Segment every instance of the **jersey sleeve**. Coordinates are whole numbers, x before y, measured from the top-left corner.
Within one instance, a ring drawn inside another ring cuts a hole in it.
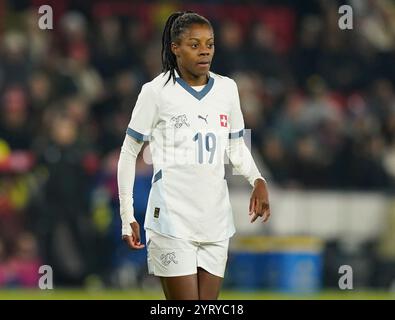
[[[229,139],[233,139],[241,137],[244,135],[244,121],[242,113],[240,104],[240,100],[237,86],[236,82],[232,80],[232,97],[230,117],[230,128]]]
[[[149,141],[151,138],[151,134],[157,123],[158,111],[157,95],[149,84],[144,84],[138,97],[134,108],[132,114],[126,133],[133,138],[138,141]]]

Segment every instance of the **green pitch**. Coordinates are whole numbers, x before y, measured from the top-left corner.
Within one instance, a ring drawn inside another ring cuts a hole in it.
[[[159,291],[121,290],[67,290],[62,289],[48,290],[0,290],[0,300],[115,300],[164,300],[163,294]],[[295,294],[296,295],[267,292],[251,292],[223,291],[220,296],[220,299],[239,300],[298,300],[302,299],[315,300],[373,300],[377,299],[384,300],[395,300],[395,293],[364,291],[350,291],[346,292],[338,291],[326,291],[316,294],[305,295]]]

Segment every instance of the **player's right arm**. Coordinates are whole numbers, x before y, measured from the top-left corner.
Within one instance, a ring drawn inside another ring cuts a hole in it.
[[[138,155],[142,147],[143,143],[136,140],[126,134],[122,147],[118,163],[118,174],[117,172],[118,189],[120,204],[120,215],[122,223],[122,238],[131,249],[140,249],[144,247],[140,240],[140,227],[134,216],[133,201],[133,189],[135,177],[136,161]]]
[[[130,120],[122,147],[118,164],[118,175],[117,175],[120,206],[120,215],[122,223],[122,238],[131,249],[140,249],[144,247],[140,240],[140,227],[134,216],[133,201],[133,189],[135,177],[136,163],[137,156],[141,150],[144,141],[149,141],[154,127],[156,126],[158,113],[158,104],[156,101],[156,95],[151,85],[147,84],[143,86],[139,95]]]

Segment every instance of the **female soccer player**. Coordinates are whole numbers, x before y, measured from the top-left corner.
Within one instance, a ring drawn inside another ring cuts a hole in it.
[[[214,52],[214,39],[213,28],[207,19],[193,12],[176,12],[168,18],[162,35],[162,56],[163,72],[150,82],[143,85],[128,125],[118,164],[118,182],[123,239],[131,249],[140,249],[144,247],[140,240],[140,228],[133,215],[133,189],[136,159],[144,141],[150,141],[154,172],[144,225],[147,237],[147,257],[149,273],[160,277],[166,299],[217,299],[225,270],[229,239],[235,232],[227,185],[224,175],[224,154],[226,153],[232,164],[253,186],[249,209],[252,223],[260,216],[266,222],[270,215],[268,192],[266,182],[259,172],[243,139],[244,125],[236,83],[231,79],[209,71]]]

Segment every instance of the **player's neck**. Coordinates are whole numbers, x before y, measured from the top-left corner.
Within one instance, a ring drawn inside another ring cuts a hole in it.
[[[181,70],[179,70],[180,77],[189,85],[192,86],[201,86],[207,84],[209,76],[208,74],[199,76],[196,76],[192,74],[181,68]]]

